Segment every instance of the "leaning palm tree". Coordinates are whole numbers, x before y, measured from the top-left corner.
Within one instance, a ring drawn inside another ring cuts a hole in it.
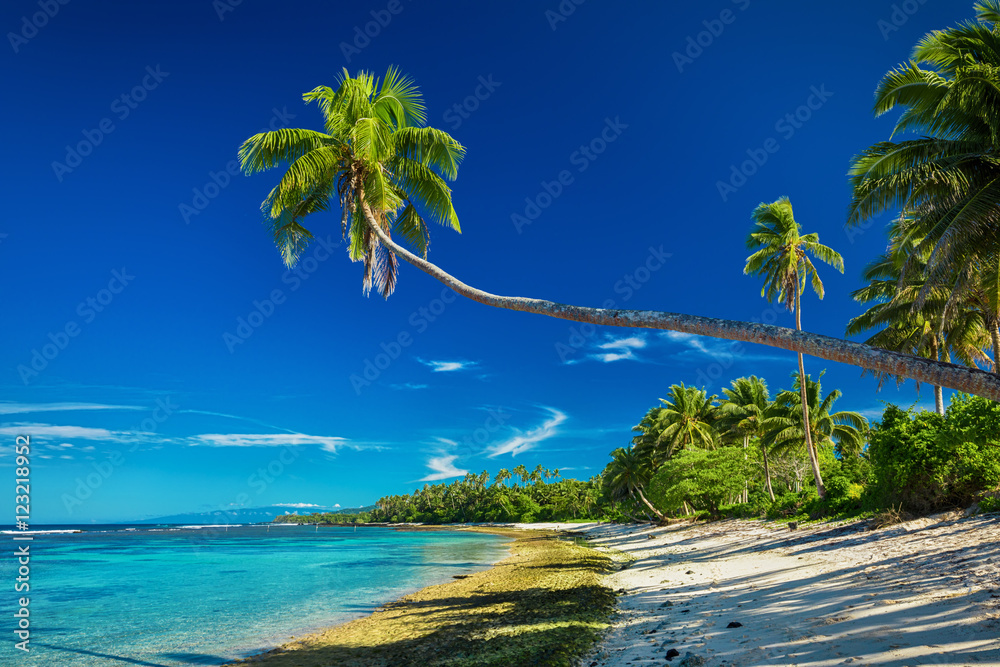
[[[764,438],[765,443],[777,452],[798,449],[804,440],[804,414],[808,413],[812,441],[818,446],[831,444],[842,457],[856,457],[862,452],[868,432],[868,422],[860,413],[848,411],[832,412],[834,404],[843,395],[836,389],[823,398],[820,380],[813,381],[808,375],[805,379],[808,411],[803,411],[802,394],[797,386],[794,390],[780,392],[763,420]],[[794,383],[798,384],[800,380],[797,376]]]
[[[730,388],[722,389],[725,398],[721,400],[718,409],[718,427],[720,431],[732,433],[742,439],[745,450],[752,439],[756,439],[761,445],[766,485],[771,502],[775,500],[771,479],[767,449],[763,444],[762,437],[764,433],[763,420],[766,411],[771,404],[768,389],[764,379],[752,376],[739,378],[733,381]]]
[[[429,218],[456,230],[460,229],[445,179],[454,179],[465,149],[447,133],[423,126],[425,116],[422,98],[412,80],[391,69],[381,81],[364,72],[352,78],[345,70],[336,89],[321,86],[303,95],[306,102],[317,102],[324,118],[324,130],[284,129],[253,135],[239,149],[243,172],[250,174],[286,165],[285,174],[261,205],[285,264],[293,266],[313,236],[301,223],[306,216],[340,206],[342,232],[348,237],[350,257],[364,263],[363,287],[389,295],[395,285],[399,257],[466,297],[490,306],[599,325],[660,329],[764,344],[876,370],[897,370],[901,375],[1000,400],[1000,379],[983,372],[877,349],[857,343],[773,326],[661,312],[600,309],[567,305],[539,299],[495,295],[467,285],[426,260]],[[414,252],[399,244],[399,239],[414,248]]]
[[[603,477],[604,484],[612,499],[620,502],[626,499],[638,499],[661,520],[667,519],[658,509],[654,507],[644,495],[643,490],[649,482],[651,473],[647,462],[631,447],[625,448],[617,448],[611,453],[612,461],[606,466]]]
[[[685,448],[714,449],[717,444],[718,434],[714,425],[716,417],[715,395],[709,396],[705,390],[694,387],[687,387],[683,383],[671,386],[666,399],[660,399],[663,408],[658,412],[656,426],[659,433],[655,450],[659,460],[666,460]]]
[[[780,301],[795,314],[796,330],[801,331],[801,294],[808,280],[819,299],[824,297],[824,286],[809,255],[835,267],[843,274],[843,260],[837,252],[819,243],[819,237],[815,233],[802,235],[800,225],[795,221],[792,207],[787,197],[783,197],[774,202],[760,204],[753,213],[754,227],[747,240],[747,248],[756,252],[747,258],[744,272],[749,275],[759,275],[765,280],[760,294],[771,302]],[[798,361],[803,410],[805,443],[820,498],[825,495],[817,454],[811,436],[808,413],[805,409],[805,375],[803,355],[799,352]]]

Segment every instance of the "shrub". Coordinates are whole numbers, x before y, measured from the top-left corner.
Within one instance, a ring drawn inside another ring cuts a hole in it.
[[[865,501],[868,506],[874,509],[896,506],[915,513],[926,513],[947,508],[968,506],[983,492],[997,487],[1000,482],[1000,404],[981,398],[957,394],[944,417],[925,411],[917,413],[890,405],[885,410],[882,423],[871,431],[868,454],[872,468],[872,479]]]

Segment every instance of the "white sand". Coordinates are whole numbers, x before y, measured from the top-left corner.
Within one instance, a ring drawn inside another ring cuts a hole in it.
[[[533,524],[529,527],[577,531],[586,535],[592,546],[608,550],[622,560],[634,558],[623,570],[607,576],[606,584],[622,592],[613,626],[597,650],[581,664],[585,666],[656,665],[757,666],[791,665],[821,667],[836,665],[910,667],[921,665],[1000,665],[1000,518],[996,514],[959,520],[955,515],[926,518],[871,532],[858,525],[809,527],[794,531],[775,525],[740,520],[680,527],[621,526],[606,524]],[[667,661],[668,650],[676,649],[680,655]],[[742,623],[742,627],[726,629],[731,621]]]

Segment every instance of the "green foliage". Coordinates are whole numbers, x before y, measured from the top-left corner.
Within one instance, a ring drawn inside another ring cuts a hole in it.
[[[283,129],[252,135],[239,149],[240,166],[248,174],[288,165],[285,173],[262,204],[263,215],[286,264],[293,267],[314,236],[300,223],[307,216],[340,205],[342,232],[347,237],[350,259],[364,263],[363,289],[367,292],[374,286],[387,298],[395,287],[398,261],[372,230],[373,225],[404,239],[421,255],[426,256],[429,240],[426,218],[458,231],[460,227],[446,180],[454,180],[466,149],[446,133],[424,125],[426,116],[422,95],[413,80],[390,67],[381,81],[364,70],[353,77],[344,69],[336,90],[322,85],[302,95],[307,103],[316,102],[323,116],[325,132],[302,129]]]
[[[790,519],[807,517],[814,503],[819,500],[815,488],[809,488],[796,493],[792,492],[779,496],[767,511],[766,516],[770,519]]]
[[[742,495],[748,475],[748,467],[745,450],[737,447],[725,447],[714,451],[690,450],[680,452],[662,465],[651,481],[649,491],[652,504],[673,512],[680,511],[685,501],[696,510],[705,510],[714,516],[719,515],[722,506]]]
[[[982,398],[956,395],[944,417],[925,411],[904,410],[892,405],[887,406],[881,424],[871,431],[868,454],[872,468],[872,479],[866,499],[868,507],[901,506],[903,510],[919,513],[970,505],[982,493],[1000,486],[1000,404]]]
[[[982,513],[991,513],[1000,512],[1000,496],[991,496],[981,500],[979,503],[979,511]]]
[[[489,473],[471,474],[450,483],[428,484],[410,494],[383,497],[367,512],[355,517],[341,514],[318,514],[295,517],[291,514],[280,520],[302,523],[350,523],[352,519],[360,522],[383,523],[427,523],[432,524],[555,521],[607,518],[601,500],[603,487],[599,478],[583,481],[572,479],[549,480],[558,476],[558,471],[549,471],[538,465],[533,471],[519,466],[512,472],[500,470],[491,485]]]

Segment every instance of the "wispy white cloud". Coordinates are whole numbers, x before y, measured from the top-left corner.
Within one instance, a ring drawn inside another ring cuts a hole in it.
[[[589,350],[581,359],[565,358],[563,363],[574,364],[589,360],[610,363],[626,360],[646,361],[637,355],[636,351],[648,347],[645,334],[638,334],[625,337],[617,337],[606,334],[601,342],[591,342],[587,348]]]
[[[539,426],[526,432],[519,433],[505,441],[491,446],[487,450],[489,459],[509,453],[512,457],[535,448],[537,444],[554,436],[559,432],[558,427],[569,418],[566,414],[554,408],[545,408],[551,416]]]
[[[357,449],[381,449],[377,444],[354,442],[340,436],[323,436],[298,433],[215,433],[186,436],[170,436],[152,433],[110,430],[104,428],[20,422],[0,424],[0,437],[30,436],[33,443],[46,444],[47,449],[63,449],[77,447],[69,441],[81,440],[119,445],[161,446],[165,444],[184,446],[239,447],[316,446],[329,453],[335,453],[342,447]],[[95,451],[94,445],[79,448],[85,451]],[[10,451],[0,448],[0,456],[7,456]]]
[[[456,477],[463,477],[470,471],[457,468],[453,463],[458,457],[458,455],[447,455],[435,456],[428,459],[425,464],[433,472],[422,478],[418,481],[436,481]]]
[[[429,385],[425,384],[412,383],[408,382],[407,383],[393,384],[389,384],[390,388],[397,390],[418,390],[425,389],[429,387]]]
[[[137,406],[114,405],[72,402],[61,402],[33,404],[16,402],[0,402],[0,414],[19,414],[45,412],[84,411],[99,410],[128,411],[143,410],[144,408]]]
[[[58,439],[79,439],[121,442],[130,434],[101,428],[57,425],[36,423],[16,423],[0,425],[0,436],[30,436],[39,440]]]
[[[766,361],[787,362],[794,358],[789,354],[783,355],[779,353],[770,354],[748,351],[745,343],[695,335],[681,332],[660,332],[658,338],[669,343],[682,346],[682,350],[675,355],[680,358],[702,358],[706,357],[718,361],[733,361],[737,359],[741,361]]]
[[[250,434],[239,433],[235,434],[205,434],[192,436],[187,439],[187,444],[194,446],[227,447],[278,447],[285,446],[318,445],[325,451],[335,453],[340,447],[347,446],[351,444],[346,438],[334,436],[320,436],[301,434]]]
[[[448,361],[440,360],[427,360],[416,358],[419,362],[429,367],[434,372],[451,372],[465,370],[478,366],[478,362],[463,360]]]

